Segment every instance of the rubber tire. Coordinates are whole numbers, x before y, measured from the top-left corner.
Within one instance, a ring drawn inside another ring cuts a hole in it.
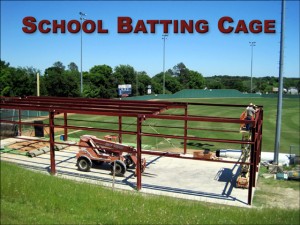
[[[127,168],[130,168],[134,163],[132,160],[130,155],[129,154],[124,156],[125,158],[124,162]]]
[[[113,172],[114,168],[114,163],[116,163],[116,167],[115,174],[117,176],[123,176],[125,174],[126,170],[127,169],[125,164],[124,162],[120,160],[117,160],[111,163],[111,171],[112,175],[114,171]]]
[[[90,171],[91,166],[92,166],[89,160],[85,158],[79,158],[77,162],[78,170],[86,172]]]

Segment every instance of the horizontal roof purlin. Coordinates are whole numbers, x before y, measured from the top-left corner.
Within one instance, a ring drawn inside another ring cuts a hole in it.
[[[47,97],[38,97],[30,96],[22,98],[16,97],[1,97],[1,108],[14,109],[28,110],[45,111],[51,111],[71,113],[87,114],[110,115],[136,116],[140,114],[152,114],[156,115],[166,110],[173,108],[186,108],[187,104],[185,103],[162,102],[142,101],[130,101],[106,99],[98,99],[76,98]]]

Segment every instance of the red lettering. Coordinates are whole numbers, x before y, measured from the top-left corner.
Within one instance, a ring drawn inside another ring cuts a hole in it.
[[[172,24],[172,20],[160,20],[160,22],[158,23],[163,24],[163,33],[168,33],[168,25],[171,24]]]
[[[198,20],[195,25],[195,28],[198,33],[207,33],[209,30],[208,22],[205,20]]]
[[[149,24],[150,24],[150,33],[155,33],[155,25],[159,23],[159,21],[157,20],[147,20],[146,23]]]
[[[118,17],[118,33],[128,33],[132,32],[133,29],[131,23],[132,23],[132,19],[129,17]]]
[[[53,20],[53,33],[57,33],[57,30],[60,29],[61,29],[61,33],[65,33],[65,20],[61,20],[61,21],[60,25],[57,20]]]
[[[72,20],[68,22],[67,27],[68,31],[71,33],[78,33],[80,31],[81,25],[79,21],[75,20]],[[75,25],[75,29],[73,29],[73,25]]]
[[[189,33],[193,33],[193,20],[189,20],[188,24],[185,20],[183,20],[181,21],[181,25],[180,27],[181,33],[185,33],[185,31],[186,29]]]
[[[248,33],[247,25],[246,25],[244,20],[239,20],[234,33],[245,32],[243,33]]]
[[[224,28],[224,23],[226,22],[230,23],[234,22],[232,18],[230,17],[225,16],[225,17],[220,18],[220,20],[218,22],[218,26],[219,30],[223,33],[231,33],[233,31],[233,27],[231,26],[227,27],[229,28]]]
[[[265,20],[264,23],[264,33],[276,33],[276,30],[272,29],[275,28],[275,22],[277,21],[273,20]]]
[[[94,21],[90,20],[85,20],[82,24],[82,30],[86,33],[93,33],[95,31],[96,27],[96,25]],[[87,25],[90,25],[90,29],[86,28],[89,26]]]
[[[252,33],[261,33],[262,31],[262,24],[260,20],[252,20],[249,24],[249,28]]]
[[[143,32],[143,33],[147,33],[147,30],[143,21],[144,20],[138,20],[138,21],[134,30],[134,33]]]
[[[178,20],[175,20],[173,21],[174,25],[173,24],[174,31],[172,32],[177,33],[178,33]]]
[[[107,29],[103,29],[102,26],[102,20],[98,20],[97,22],[98,26],[97,32],[100,33],[108,33],[108,30]]]
[[[38,25],[38,28],[41,33],[49,33],[51,30],[51,28],[47,27],[48,28],[44,29],[44,24],[49,25],[51,24],[49,20],[41,20]]]
[[[37,27],[34,22],[36,22],[36,19],[33,17],[28,16],[28,17],[23,18],[23,23],[25,26],[26,27],[22,27],[23,32],[28,33],[34,33],[37,29]]]

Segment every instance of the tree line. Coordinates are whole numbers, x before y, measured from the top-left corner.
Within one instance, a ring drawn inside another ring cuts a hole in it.
[[[144,71],[139,72],[129,65],[120,65],[113,68],[107,65],[95,65],[88,71],[83,71],[83,93],[80,92],[80,73],[77,65],[72,61],[66,68],[62,62],[58,61],[46,69],[43,74],[38,69],[31,67],[13,67],[7,62],[1,60],[1,67],[0,86],[1,96],[29,96],[37,94],[37,74],[40,73],[40,96],[70,97],[107,98],[114,98],[118,97],[118,84],[132,84],[132,96],[147,95],[148,86],[151,85],[152,90],[152,94],[163,94],[163,80],[165,76],[165,94],[170,94],[175,93],[183,89],[201,89],[205,88],[212,89],[236,89],[242,92],[250,92],[250,78],[245,76],[230,76],[226,75],[209,77],[204,78],[202,74],[196,71],[188,69],[182,62],[167,70],[165,73],[161,72],[151,77]],[[278,87],[278,78],[268,76],[260,78],[253,78],[252,82],[253,84],[252,92],[272,92],[272,87]],[[296,78],[284,78],[284,87],[294,87],[300,89],[300,79]]]

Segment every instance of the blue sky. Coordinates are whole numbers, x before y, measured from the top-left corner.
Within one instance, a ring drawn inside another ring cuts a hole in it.
[[[87,71],[95,65],[107,64],[113,68],[121,64],[130,65],[137,71],[144,71],[151,77],[163,71],[163,42],[162,38],[163,30],[161,25],[156,26],[156,33],[123,34],[117,33],[117,17],[126,16],[133,18],[133,26],[139,20],[195,20],[207,20],[209,24],[209,32],[203,34],[195,33],[175,34],[171,28],[165,44],[165,68],[169,69],[182,61],[190,69],[200,72],[204,77],[216,75],[229,75],[250,76],[251,66],[251,48],[248,41],[255,41],[256,45],[253,49],[253,77],[272,76],[278,76],[279,65],[281,1],[118,1],[63,1],[59,2],[51,1],[1,1],[1,58],[15,67],[33,67],[39,69],[43,72],[55,62],[60,60],[66,66],[71,62],[75,62],[80,69],[80,33],[74,34],[69,33],[61,34],[43,34],[37,31],[33,34],[27,34],[22,31],[24,17],[33,16],[39,21],[43,19],[51,20],[79,20],[79,11],[87,13],[86,18],[96,21],[102,19],[104,28],[109,30],[109,34],[89,34],[83,33],[83,71]],[[286,1],[285,45],[284,52],[284,77],[299,77],[299,1]],[[231,34],[222,34],[218,28],[218,20],[224,16],[230,16],[235,22],[231,25],[236,26],[238,20],[245,20],[247,24],[252,20],[276,20],[276,34],[229,33]]]

